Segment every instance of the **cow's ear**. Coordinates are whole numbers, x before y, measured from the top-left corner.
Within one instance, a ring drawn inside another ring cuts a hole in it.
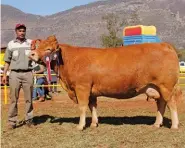
[[[37,40],[32,40],[31,45],[31,50],[33,50],[37,49],[41,41],[40,39],[35,39]]]
[[[42,40],[36,40],[35,45],[36,50],[39,46],[41,41]]]
[[[57,41],[56,36],[54,35],[50,35],[52,36],[47,37],[47,40],[51,42],[56,41]]]
[[[35,50],[35,40],[32,40],[31,45],[31,50]]]

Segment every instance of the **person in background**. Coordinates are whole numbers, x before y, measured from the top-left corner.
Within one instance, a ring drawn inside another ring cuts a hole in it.
[[[57,92],[57,85],[56,87],[57,83],[57,77],[56,73],[52,70],[51,71],[51,75],[52,73],[51,79],[51,83],[50,81],[51,85],[54,85],[50,87],[50,92],[55,93]]]
[[[45,70],[45,66],[44,63],[40,62],[41,63],[36,63],[33,69],[33,74],[36,75],[36,79],[35,82],[36,80],[36,85],[44,85],[45,81],[45,76],[43,75]],[[33,91],[33,100],[37,100],[37,98],[39,95],[39,102],[41,102],[45,101],[45,96],[44,87],[40,86],[41,87],[37,86],[39,87],[35,87]],[[38,92],[38,96],[37,95]]]
[[[50,64],[51,66],[51,80],[50,84],[54,86],[51,86],[50,88],[50,92],[55,93],[57,92],[57,85],[56,87],[57,84],[58,76],[56,72],[58,69],[57,67],[58,63],[58,59],[57,54],[54,54],[54,55]]]
[[[44,88],[45,95],[45,99],[50,100],[52,99],[52,94],[51,96],[49,92],[49,88],[50,87],[46,86]],[[47,78],[45,76],[45,81],[44,85],[49,85]],[[46,74],[48,73],[43,73]]]

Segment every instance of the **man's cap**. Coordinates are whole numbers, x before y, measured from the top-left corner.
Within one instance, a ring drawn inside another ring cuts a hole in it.
[[[23,24],[16,24],[15,29],[15,30],[23,27],[24,28],[26,29],[26,26]]]

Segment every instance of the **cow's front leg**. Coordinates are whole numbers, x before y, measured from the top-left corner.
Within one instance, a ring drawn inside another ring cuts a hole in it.
[[[92,114],[92,118],[91,127],[94,128],[92,127],[97,127],[98,125],[97,109],[97,97],[91,96],[90,95],[89,104],[89,109],[90,109]]]
[[[76,92],[77,97],[80,111],[80,118],[79,125],[77,127],[78,130],[83,130],[86,124],[86,113],[88,106],[89,101],[90,89],[87,89],[90,87],[84,86],[77,86],[75,90]]]

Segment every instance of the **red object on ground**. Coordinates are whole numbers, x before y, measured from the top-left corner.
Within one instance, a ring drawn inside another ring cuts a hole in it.
[[[140,27],[137,27],[133,28],[129,28],[125,29],[125,36],[130,36],[137,35],[141,35],[142,33],[142,28]]]
[[[46,62],[47,72],[48,80],[51,81],[51,72],[50,59],[49,57],[46,57]]]

